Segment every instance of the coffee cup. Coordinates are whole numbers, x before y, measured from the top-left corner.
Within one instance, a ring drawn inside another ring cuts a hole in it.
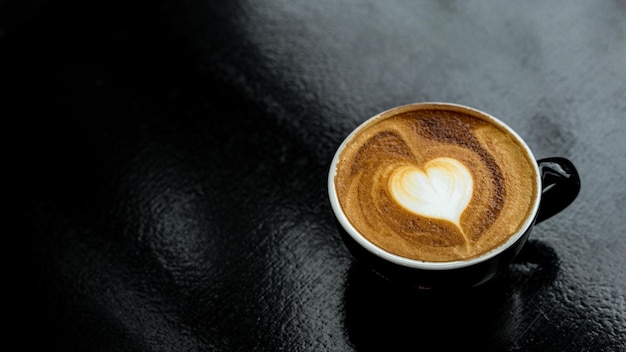
[[[369,118],[348,135],[338,148],[331,163],[328,178],[329,200],[343,241],[355,258],[386,279],[424,289],[478,286],[496,277],[506,269],[523,247],[534,225],[562,211],[577,198],[580,187],[578,172],[569,160],[559,157],[537,160],[524,140],[510,127],[492,115],[470,107],[450,103],[427,102],[398,106]]]

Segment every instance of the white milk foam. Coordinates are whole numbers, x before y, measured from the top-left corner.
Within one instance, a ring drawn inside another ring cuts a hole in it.
[[[471,200],[473,192],[473,178],[467,168],[460,161],[450,158],[435,158],[424,165],[425,172],[414,166],[404,165],[393,171],[389,181],[389,188],[394,199],[404,208],[420,216],[445,220],[453,223],[463,232],[460,225],[460,218]]]

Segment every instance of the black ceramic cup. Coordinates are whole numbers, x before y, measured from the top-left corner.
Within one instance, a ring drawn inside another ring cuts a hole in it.
[[[396,109],[406,109],[412,106],[427,105],[465,111],[472,114],[478,114],[489,119],[493,123],[507,130],[524,148],[532,160],[536,160],[529,147],[515,131],[498,119],[484,112],[463,105],[444,103],[417,103],[394,108],[370,118],[354,130],[337,149],[331,164],[328,177],[328,188],[330,204],[335,216],[339,231],[346,246],[356,259],[362,262],[385,279],[423,289],[454,288],[467,288],[480,285],[494,278],[504,271],[523,247],[536,224],[558,213],[573,202],[580,190],[580,180],[577,170],[569,160],[559,157],[538,160],[535,167],[537,189],[540,190],[534,200],[532,213],[519,231],[509,237],[506,242],[490,251],[469,259],[447,262],[431,262],[405,258],[389,252],[377,246],[364,237],[348,220],[340,205],[336,192],[335,179],[337,165],[342,151],[356,133],[371,121],[388,115]]]

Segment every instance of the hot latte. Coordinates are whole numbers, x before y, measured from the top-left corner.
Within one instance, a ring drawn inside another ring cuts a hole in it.
[[[477,111],[448,105],[422,104],[399,107],[381,114],[357,130],[345,145],[339,156],[334,180],[337,196],[342,209],[350,223],[368,240],[384,250],[403,257],[425,261],[440,262],[462,260],[478,256],[497,247],[522,228],[533,212],[533,206],[538,195],[535,162],[516,136],[491,118]]]

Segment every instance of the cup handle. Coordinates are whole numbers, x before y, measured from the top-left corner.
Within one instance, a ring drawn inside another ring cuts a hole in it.
[[[577,171],[572,162],[567,159],[560,157],[553,157],[539,160],[538,164],[542,181],[542,197],[538,213],[536,219],[536,223],[540,223],[558,213],[571,204],[577,196],[580,190],[580,179]]]

